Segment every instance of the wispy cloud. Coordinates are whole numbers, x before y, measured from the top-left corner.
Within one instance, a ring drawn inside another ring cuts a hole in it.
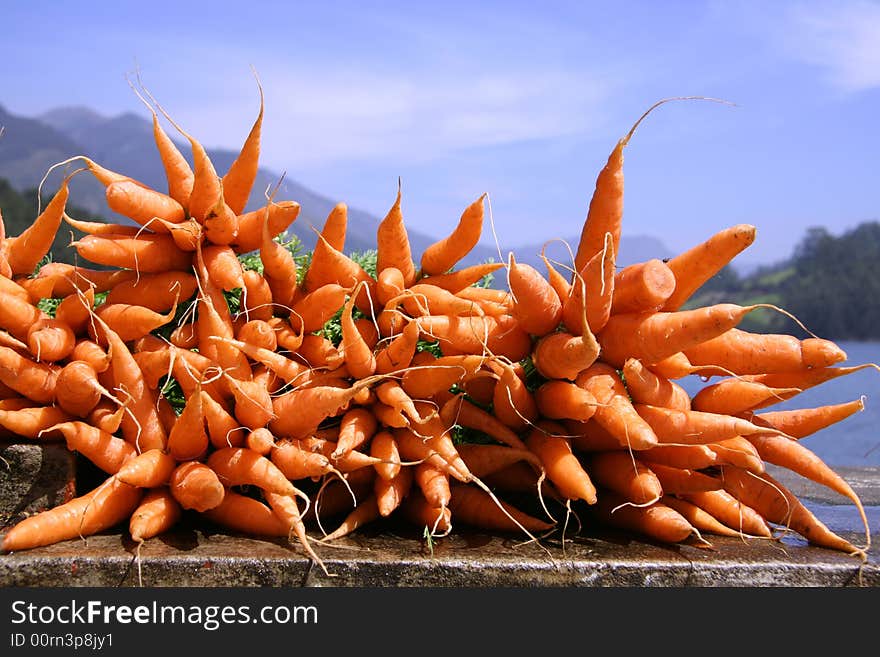
[[[278,149],[294,150],[300,163],[325,165],[339,159],[351,160],[393,158],[416,162],[440,157],[456,150],[562,136],[585,131],[596,119],[608,86],[582,71],[488,71],[472,77],[463,72],[398,75],[382,75],[371,71],[338,70],[315,72],[268,72],[264,77],[266,86],[273,90],[271,114],[278,118],[272,127]],[[297,89],[296,93],[277,93],[286,89]]]
[[[854,92],[880,87],[880,3],[863,0],[851,2],[824,2],[795,5],[789,13],[787,23],[781,31],[781,37],[787,49],[798,58],[824,69],[829,82],[843,91]]]

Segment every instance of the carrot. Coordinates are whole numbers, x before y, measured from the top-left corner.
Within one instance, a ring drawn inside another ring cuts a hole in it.
[[[407,314],[413,317],[429,315],[449,315],[454,316],[483,315],[482,309],[471,300],[464,299],[442,288],[425,283],[416,283],[389,300],[383,308],[386,313],[402,304]]]
[[[693,492],[701,492],[711,490],[718,490],[723,488],[723,483],[718,479],[690,469],[675,467],[661,464],[656,463],[646,463],[647,467],[654,473],[661,485],[664,494],[669,495],[685,494]]]
[[[387,480],[394,478],[400,471],[401,467],[401,459],[396,440],[391,432],[381,429],[375,433],[370,442],[370,455],[378,460],[374,465],[376,472],[380,478]]]
[[[595,334],[604,327],[610,317],[614,293],[616,253],[612,244],[612,237],[609,232],[605,237],[604,245],[601,251],[591,258],[575,276],[570,288],[569,296],[563,300],[563,313],[562,320],[569,332],[576,333],[583,333],[585,324]]]
[[[27,336],[31,328],[48,317],[28,300],[15,295],[0,291],[0,302],[6,311],[0,319],[0,327],[6,330],[17,339],[22,341],[27,340]]]
[[[406,324],[400,334],[395,337],[383,348],[376,353],[376,372],[380,374],[386,374],[397,371],[404,370],[409,366],[416,352],[419,336],[419,327],[416,322],[412,321]]]
[[[381,274],[386,269],[393,268],[399,271],[402,276],[404,287],[409,287],[415,282],[416,278],[415,266],[412,259],[411,248],[401,209],[401,189],[399,184],[395,202],[377,228],[377,273]]]
[[[46,404],[54,402],[58,368],[50,364],[36,362],[5,346],[0,346],[0,382],[36,403]]]
[[[531,265],[516,262],[512,251],[508,257],[507,274],[507,281],[514,299],[514,304],[511,314],[525,331],[534,336],[543,336],[556,329],[562,317],[563,305],[556,292],[547,280]]]
[[[325,574],[329,574],[323,561],[313,549],[305,528],[299,508],[294,497],[268,491],[264,494],[275,515],[280,519],[287,529],[286,534],[290,537],[291,533],[296,536],[308,556],[312,559],[321,567]]]
[[[400,507],[412,488],[414,467],[401,468],[396,476],[389,479],[379,477],[375,478],[373,493],[375,497],[379,516],[386,517]]]
[[[241,447],[245,442],[247,429],[241,426],[224,405],[203,391],[201,401],[209,438],[212,446],[217,449],[225,447]]]
[[[571,292],[571,284],[567,278],[554,267],[550,260],[545,256],[546,243],[541,252],[541,257],[548,271],[547,279],[556,292],[560,300],[567,299]]]
[[[357,262],[331,246],[318,233],[318,239],[303,281],[303,289],[307,292],[314,292],[324,285],[331,284],[337,284],[349,290],[362,281],[369,290],[371,299],[375,299],[375,280]],[[357,307],[369,315],[369,305],[364,292],[358,300]]]
[[[192,298],[197,288],[195,277],[189,271],[165,271],[152,274],[144,274],[133,280],[121,281],[108,292],[104,304],[137,304],[158,313],[164,313],[173,307],[176,301],[185,301]]]
[[[376,298],[379,304],[384,306],[390,302],[390,300],[401,294],[406,288],[405,281],[402,272],[395,267],[387,266],[378,272],[377,276],[376,293]]]
[[[56,384],[56,398],[58,406],[69,414],[85,418],[95,407],[103,396],[111,400],[115,400],[114,396],[99,382],[98,375],[92,365],[85,361],[77,360],[70,360],[58,373]]]
[[[13,410],[0,409],[0,426],[17,436],[26,438],[51,440],[58,437],[54,425],[72,419],[70,415],[58,406],[41,406],[35,407],[31,406]]]
[[[241,342],[247,344],[272,351],[275,351],[278,347],[278,341],[275,328],[270,324],[269,320],[253,319],[248,321],[236,330],[236,339]]]
[[[290,528],[271,508],[257,499],[240,494],[232,490],[228,490],[220,503],[212,508],[204,510],[201,514],[212,522],[229,530],[242,533],[251,536],[260,536],[283,537],[289,534]]]
[[[563,424],[566,429],[566,435],[570,436],[573,448],[580,452],[597,452],[629,449],[626,443],[611,433],[596,421],[595,417],[585,422],[564,419]],[[651,447],[641,451],[649,451],[655,448]]]
[[[452,527],[450,509],[446,508],[431,507],[420,492],[412,491],[403,501],[400,507],[401,514],[414,525],[427,528],[432,536],[439,534],[444,535],[451,531]]]
[[[337,283],[328,283],[306,294],[293,305],[290,320],[291,327],[296,331],[302,331],[309,333],[319,330],[346,303],[346,289]]]
[[[452,293],[457,294],[474,285],[504,266],[502,262],[486,262],[469,266],[443,274],[423,277],[421,281],[430,285],[441,288]]]
[[[799,442],[785,437],[770,435],[757,435],[747,438],[755,447],[760,458],[767,462],[778,465],[829,488],[852,501],[859,513],[865,529],[867,550],[870,545],[870,527],[860,498],[846,480],[839,475],[812,451]]]
[[[531,532],[543,532],[553,529],[554,525],[534,517],[502,500],[496,501],[486,492],[480,488],[471,485],[455,484],[451,486],[451,497],[449,507],[453,518],[465,524],[492,531],[513,532],[525,529]]]
[[[209,444],[209,438],[206,428],[203,407],[203,398],[201,387],[197,386],[187,399],[185,405],[168,436],[167,449],[176,461],[184,461],[201,459],[207,452]]]
[[[654,464],[658,464],[681,469],[700,470],[716,465],[719,461],[718,454],[708,445],[658,445],[649,449],[640,451],[638,457],[652,469]]]
[[[135,236],[141,233],[142,228],[134,225],[111,223],[107,223],[99,221],[90,221],[78,220],[71,217],[65,211],[62,216],[63,220],[73,228],[83,233],[99,235],[113,234]]]
[[[55,362],[67,358],[74,348],[76,341],[76,337],[72,329],[63,321],[51,318],[42,318],[28,330],[27,343],[29,351],[36,357],[37,361]]]
[[[614,285],[614,292],[611,308],[611,314],[636,312],[655,311],[662,308],[675,289],[676,281],[674,273],[664,261],[654,258],[646,261],[627,266],[615,274]]]
[[[140,543],[170,530],[178,521],[182,515],[182,509],[173,497],[169,489],[164,486],[147,491],[138,505],[134,510],[129,521],[129,533],[133,541]]]
[[[735,465],[753,473],[760,474],[765,471],[764,463],[758,452],[748,438],[740,436],[739,436],[708,444],[709,448],[716,454],[716,464],[722,464]]]
[[[720,367],[734,374],[765,374],[795,370],[829,367],[847,359],[845,352],[832,341],[816,338],[798,339],[792,336],[781,334],[758,334],[732,328],[713,338],[682,349],[693,365],[710,365]]]
[[[339,539],[355,531],[360,527],[381,517],[376,496],[372,494],[367,497],[358,503],[356,507],[346,516],[336,530],[325,536],[322,541],[327,542]]]
[[[342,338],[340,345],[347,367],[352,376],[357,379],[363,379],[375,373],[376,369],[376,360],[372,350],[358,330],[352,315],[357,294],[363,283],[358,283],[345,303],[341,317]]]
[[[443,426],[439,419],[430,420],[423,426],[419,428],[420,433],[415,433],[411,428],[401,428],[395,429],[393,434],[402,458],[408,461],[426,461],[445,471],[451,476],[459,481],[470,482],[472,476],[453,443],[450,434]]]
[[[99,345],[94,340],[84,338],[78,340],[74,348],[69,357],[70,361],[83,361],[89,364],[96,372],[100,373],[106,371],[110,365],[110,361],[108,353]]]
[[[270,421],[268,427],[275,435],[294,438],[304,437],[316,429],[326,419],[335,415],[365,387],[369,387],[375,380],[371,377],[360,381],[348,388],[341,389],[328,385],[318,385],[314,387],[295,389],[277,396],[273,400],[274,419]]]
[[[778,402],[801,391],[797,388],[772,388],[761,383],[743,380],[735,377],[731,377],[703,388],[693,397],[691,406],[695,410],[732,415],[740,415],[754,408]]]
[[[715,275],[737,255],[754,242],[756,235],[756,227],[748,224],[738,224],[718,232],[700,244],[670,259],[666,263],[675,278],[674,290],[663,306],[663,311],[676,311],[707,281]]]
[[[586,469],[597,488],[604,488],[615,492],[632,504],[645,505],[656,502],[663,494],[663,488],[656,474],[647,466],[626,451],[607,451],[592,454],[586,464]],[[603,497],[600,491],[599,498]]]
[[[221,448],[211,453],[206,462],[209,467],[215,471],[219,479],[227,487],[248,484],[256,486],[266,491],[286,495],[295,495],[298,491],[270,459],[244,448]]]
[[[114,475],[119,480],[130,485],[142,488],[155,488],[159,486],[163,486],[168,483],[177,464],[172,456],[161,450],[148,450],[125,461],[120,468]]]
[[[401,379],[401,385],[405,392],[413,399],[427,399],[459,382],[476,372],[485,360],[482,356],[473,355],[463,356],[444,356],[431,360],[430,364],[420,365],[413,364],[403,372]]]
[[[94,263],[111,267],[128,269],[144,273],[156,273],[171,270],[184,270],[190,266],[191,255],[177,247],[172,238],[167,235],[143,233],[136,237],[113,235],[87,235],[69,245],[75,247],[79,256]]]
[[[669,495],[664,495],[660,502],[681,514],[693,527],[699,531],[711,533],[724,536],[739,537],[743,534],[725,525],[705,510],[694,504],[683,499]]]
[[[525,445],[518,435],[509,427],[493,415],[468,401],[462,395],[456,395],[442,405],[440,412],[440,417],[448,426],[457,425],[478,431],[505,445],[519,449],[524,449]]]
[[[140,274],[136,271],[121,269],[94,269],[57,262],[51,262],[42,266],[36,277],[28,280],[35,282],[44,279],[51,281],[52,285],[47,294],[42,294],[39,298],[48,297],[60,298],[73,294],[78,291],[85,291],[89,288],[93,288],[95,293],[107,291],[122,281],[134,279]]]
[[[722,303],[695,309],[672,312],[654,312],[619,314],[611,316],[605,327],[596,336],[601,347],[603,360],[615,367],[622,367],[628,357],[637,358],[649,366],[681,351],[685,351],[720,335],[736,326],[746,314],[763,305],[742,306],[735,304]]]
[[[681,495],[682,499],[691,503],[706,511],[725,525],[745,534],[765,538],[770,538],[772,534],[770,529],[760,514],[750,507],[742,503],[725,490],[716,490],[712,491],[698,492]]]
[[[619,445],[638,450],[648,449],[657,445],[659,441],[651,426],[639,415],[630,400],[623,383],[615,369],[599,361],[582,372],[575,381],[577,385],[584,388],[593,395],[597,403],[595,412],[589,423],[595,422],[617,440]]]
[[[238,155],[222,179],[222,188],[227,202],[232,212],[241,215],[247,202],[257,174],[261,134],[264,111],[263,93],[262,85],[257,81],[260,95],[260,108],[257,118],[248,135]]]
[[[269,430],[264,427],[261,427],[250,432],[247,436],[245,446],[249,449],[263,456],[269,456],[275,445],[275,438]]]
[[[597,491],[590,476],[572,451],[570,442],[562,436],[564,429],[560,426],[545,420],[532,430],[525,440],[527,448],[538,456],[549,479],[565,500],[583,500],[588,504],[595,504],[597,500]]]
[[[86,422],[74,420],[57,423],[52,429],[60,432],[64,435],[69,450],[80,453],[100,469],[110,474],[115,474],[127,460],[137,455],[137,451],[130,443]]]
[[[643,404],[636,404],[635,408],[638,413],[650,426],[660,442],[665,443],[690,444],[701,444],[714,443],[738,436],[759,433],[764,429],[741,418],[725,415],[691,410],[687,411],[670,409]]]
[[[772,388],[798,388],[803,391],[831,380],[869,368],[878,369],[878,365],[873,363],[866,363],[853,366],[819,367],[779,373],[771,373],[741,376],[745,380],[762,383]]]
[[[19,551],[52,544],[77,537],[85,537],[113,527],[131,515],[142,498],[142,490],[111,478],[91,491],[68,502],[28,517],[16,524],[3,536],[0,551],[5,552]]]
[[[756,475],[733,466],[722,466],[722,477],[725,489],[735,497],[756,510],[769,522],[785,526],[800,534],[812,544],[864,557],[866,552],[833,532],[802,504],[793,493],[767,473]]]
[[[825,405],[813,408],[796,409],[758,413],[751,412],[744,414],[744,418],[760,426],[764,426],[773,428],[792,438],[798,439],[803,438],[843,420],[864,409],[864,400],[860,398],[846,403],[830,405]]]
[[[313,373],[317,370],[322,370],[334,371],[344,365],[344,356],[331,341],[322,335],[312,334],[304,334],[300,345],[293,357],[309,366]]]
[[[242,214],[238,216],[239,230],[232,244],[236,251],[241,254],[260,250],[264,238],[262,234],[264,225],[268,241],[283,233],[292,225],[299,215],[300,209],[300,204],[294,201],[282,201],[280,202],[271,202],[266,206],[253,211]],[[280,243],[275,242],[279,247],[284,248]]]
[[[123,436],[140,450],[166,447],[167,436],[156,409],[157,394],[148,388],[140,367],[125,343],[97,314],[94,320],[98,329],[100,339],[108,343],[111,360],[111,367],[101,375],[107,378],[101,382],[108,388],[124,393],[128,411],[123,415],[121,426]]]
[[[430,506],[435,507],[448,507],[451,498],[449,473],[428,462],[422,462],[412,467],[413,478],[415,483]],[[409,466],[403,470],[410,470]]]
[[[516,368],[496,361],[489,361],[488,365],[499,377],[493,391],[492,405],[495,416],[507,426],[517,431],[522,430],[536,420],[538,416],[537,404],[532,393],[527,387],[524,380],[518,376]]]
[[[692,406],[692,402],[686,390],[671,380],[654,373],[640,361],[634,358],[630,358],[625,361],[622,371],[626,389],[634,402],[681,410],[689,410]]]
[[[243,314],[247,320],[256,319],[267,321],[273,317],[274,311],[274,300],[271,286],[264,276],[256,271],[248,269],[243,272],[243,290],[241,296],[241,309],[238,314]]]
[[[123,303],[105,303],[100,305],[95,312],[107,325],[118,334],[120,339],[125,342],[131,342],[143,337],[169,323],[177,313],[177,300],[165,314],[159,313],[141,305],[135,305]]]
[[[519,462],[528,463],[533,471],[543,472],[544,466],[539,456],[528,448],[517,448],[504,445],[489,443],[463,443],[457,446],[458,453],[472,474],[481,479]]]
[[[239,380],[233,377],[224,375],[235,400],[233,414],[236,420],[250,430],[266,427],[275,417],[271,392],[265,384],[257,379],[251,380]]]
[[[113,434],[117,432],[121,425],[122,418],[126,411],[125,405],[119,405],[108,399],[102,399],[89,414],[85,419],[88,424],[108,434]]]
[[[55,318],[70,328],[75,336],[83,336],[86,332],[94,305],[95,298],[93,289],[89,288],[81,294],[72,294],[65,297],[56,308]]]
[[[597,402],[594,396],[587,390],[571,382],[562,380],[551,380],[544,383],[535,390],[535,401],[541,416],[551,419],[570,419],[580,421],[587,421],[595,414]]]
[[[595,509],[596,516],[602,523],[642,535],[662,543],[681,543],[694,534],[694,527],[677,511],[661,502],[656,502],[648,506],[634,506],[626,504],[626,499],[617,493],[610,491],[602,491]]]
[[[69,182],[75,171],[64,178],[59,189],[46,207],[33,222],[19,235],[12,239],[8,238],[4,241],[4,255],[13,275],[28,275],[32,274],[40,261],[50,250],[61,223],[63,212],[69,196]]]
[[[182,222],[185,218],[185,210],[182,205],[169,196],[131,181],[116,181],[108,185],[105,190],[106,201],[111,210],[128,218],[142,226],[146,226],[155,231],[159,228],[152,220],[157,217],[174,224]]]
[[[198,461],[186,461],[178,465],[173,472],[169,481],[169,488],[176,501],[185,509],[191,509],[199,512],[203,512],[219,506],[227,493],[216,472],[209,466]]]
[[[378,428],[378,424],[374,416],[367,409],[356,407],[345,412],[341,418],[336,449],[332,453],[332,458],[337,459],[366,444],[374,435]]]
[[[465,209],[456,227],[450,235],[430,245],[423,251],[420,263],[422,275],[429,276],[443,274],[447,272],[475,247],[481,235],[484,213],[484,200],[487,194],[483,194]]]

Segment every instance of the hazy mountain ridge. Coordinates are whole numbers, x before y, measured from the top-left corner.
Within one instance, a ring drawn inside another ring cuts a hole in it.
[[[108,118],[88,107],[60,107],[33,118],[12,115],[0,105],[0,125],[5,126],[6,133],[0,141],[0,178],[5,178],[20,192],[36,187],[50,166],[77,155],[85,155],[111,170],[122,172],[156,189],[164,191],[168,184],[154,143],[150,121],[131,112]],[[274,197],[278,200],[295,200],[301,204],[301,212],[291,229],[310,249],[316,240],[312,225],[319,230],[337,201],[285,177]],[[71,182],[71,200],[76,206],[114,221],[125,220],[110,212],[106,205],[102,186],[89,175],[77,175]],[[381,218],[350,206],[348,210],[349,224],[346,245],[346,251],[361,251],[375,248],[376,231]],[[659,239],[647,236],[624,236],[621,240],[618,266],[653,258],[669,257],[672,253]],[[277,184],[282,174],[260,167],[247,210],[264,205],[263,191]],[[540,254],[544,244],[501,245],[503,257],[512,249],[519,260],[545,270]],[[221,176],[239,154],[233,150],[207,148],[208,154]],[[498,258],[498,249],[480,242],[463,261],[463,265]],[[408,228],[414,258],[417,260],[424,248],[439,238]],[[553,260],[570,264],[571,260],[566,249],[558,240],[547,245],[546,255]],[[43,189],[44,200],[57,188],[65,167],[59,167],[48,178]],[[175,139],[181,152],[191,161],[189,145]],[[65,169],[70,171],[80,167],[81,163],[73,162]],[[568,236],[567,243],[576,245],[578,236]]]

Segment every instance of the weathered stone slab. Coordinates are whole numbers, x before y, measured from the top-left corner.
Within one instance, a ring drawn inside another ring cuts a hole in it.
[[[76,454],[67,449],[64,443],[4,443],[0,444],[0,527],[10,525],[24,517],[70,500],[75,496]]]

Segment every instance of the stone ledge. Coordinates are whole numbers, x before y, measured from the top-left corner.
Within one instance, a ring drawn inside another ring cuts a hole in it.
[[[519,543],[519,537],[504,537],[459,529],[454,534],[435,542],[432,553],[410,527],[370,526],[329,546],[316,546],[332,576],[328,576],[304,557],[301,549],[282,540],[242,537],[219,533],[196,522],[145,543],[140,550],[140,570],[143,586],[251,587],[264,586],[383,587],[434,586],[457,587],[557,586],[574,587],[829,587],[880,586],[880,547],[871,548],[867,563],[845,554],[808,545],[794,534],[777,541],[712,537],[712,550],[691,545],[659,545],[616,532],[589,533],[566,540],[564,552],[557,539],[545,542],[549,555],[536,545]],[[139,586],[136,546],[124,532],[117,531],[0,557],[0,586]],[[777,472],[831,529],[857,545],[864,544],[860,521],[851,504],[792,475]],[[855,485],[867,506],[872,529],[880,526],[880,499],[880,469],[839,469]]]

